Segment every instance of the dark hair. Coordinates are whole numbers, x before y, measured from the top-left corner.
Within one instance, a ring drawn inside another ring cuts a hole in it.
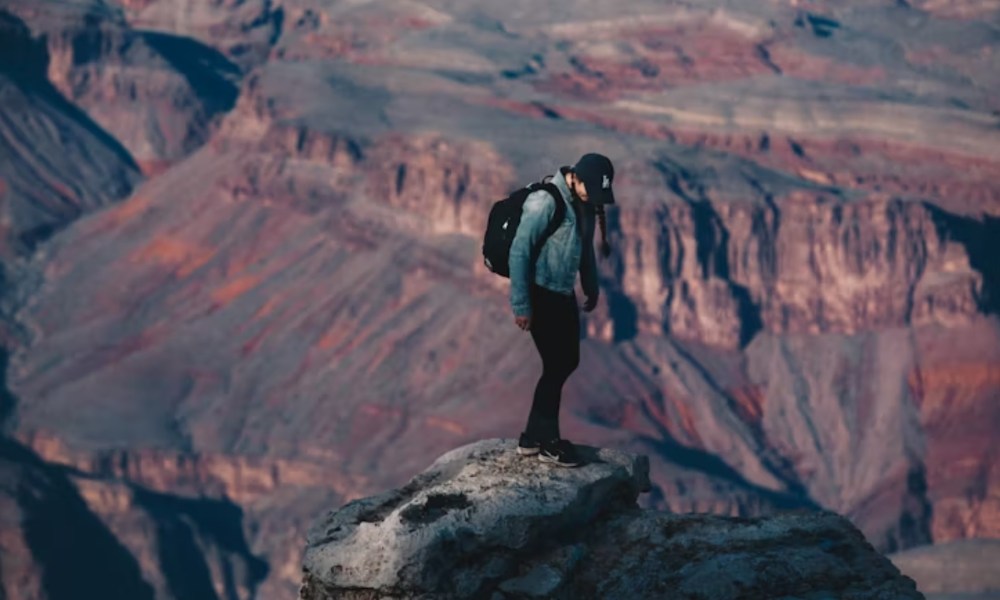
[[[594,207],[596,212],[601,233],[601,252],[604,257],[609,257],[611,250],[610,246],[607,240],[607,232],[605,208],[603,204],[595,204]]]
[[[605,206],[601,204],[591,203],[595,210],[597,217],[601,233],[601,252],[604,257],[608,257],[611,253],[611,249],[607,239],[607,232]],[[559,169],[565,175],[571,173],[575,174],[573,167],[565,166]],[[550,175],[545,179],[551,179]]]

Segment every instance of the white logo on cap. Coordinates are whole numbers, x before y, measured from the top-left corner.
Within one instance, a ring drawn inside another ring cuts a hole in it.
[[[609,189],[611,184],[611,182],[609,178],[607,174],[603,175],[602,186],[603,189]]]

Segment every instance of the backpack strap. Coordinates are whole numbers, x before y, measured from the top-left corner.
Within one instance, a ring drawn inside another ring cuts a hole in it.
[[[531,186],[532,191],[543,190],[553,197],[555,204],[555,213],[540,238],[535,251],[535,257],[536,259],[542,247],[550,236],[560,227],[565,217],[566,209],[565,202],[559,189],[556,185],[550,182],[535,184]]]

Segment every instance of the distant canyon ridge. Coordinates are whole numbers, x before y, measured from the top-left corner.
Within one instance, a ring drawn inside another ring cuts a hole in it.
[[[826,508],[847,516],[881,553],[924,547],[959,554],[963,542],[1000,536],[1000,134],[1000,7],[990,1],[754,1],[586,3],[290,0],[0,0],[0,337],[4,345],[5,385],[0,400],[0,578],[7,598],[57,600],[85,590],[96,598],[291,598],[299,586],[306,532],[315,517],[345,502],[400,486],[447,450],[481,439],[517,437],[541,368],[530,340],[511,322],[506,283],[483,268],[479,246],[490,203],[592,150],[615,160],[617,206],[608,212],[612,257],[600,261],[601,304],[584,318],[582,364],[565,389],[561,431],[579,442],[650,456],[650,508],[751,516],[792,508]]]

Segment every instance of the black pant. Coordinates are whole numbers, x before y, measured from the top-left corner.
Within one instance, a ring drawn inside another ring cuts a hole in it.
[[[527,436],[543,441],[560,437],[558,419],[562,388],[566,380],[579,364],[580,346],[580,315],[575,295],[564,295],[533,284],[530,292],[532,311],[530,332],[543,363],[543,372],[537,384],[525,432]]]

